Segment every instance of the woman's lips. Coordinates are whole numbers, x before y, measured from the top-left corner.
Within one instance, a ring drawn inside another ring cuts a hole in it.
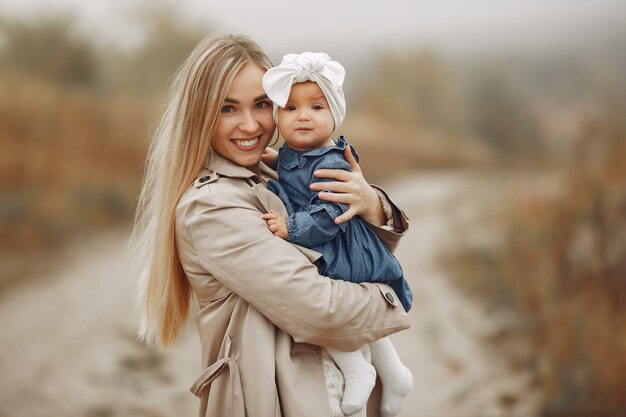
[[[231,139],[231,143],[232,141],[238,148],[245,149],[255,148],[259,141],[259,136],[256,137],[243,139]]]

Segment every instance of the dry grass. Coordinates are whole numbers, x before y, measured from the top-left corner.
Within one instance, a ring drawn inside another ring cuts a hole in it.
[[[442,170],[484,166],[493,162],[495,155],[489,148],[479,141],[469,136],[455,136],[438,132],[425,126],[414,123],[400,123],[390,118],[388,114],[362,110],[352,110],[338,133],[346,134],[347,140],[356,147],[362,160],[361,165],[368,179],[375,182],[388,180],[421,170]]]
[[[81,89],[67,89],[43,80],[11,74],[3,74],[0,78],[0,187],[0,227],[3,231],[0,249],[4,259],[15,260],[15,254],[44,249],[52,249],[69,236],[80,232],[85,233],[99,228],[128,224],[132,216],[145,158],[149,124],[154,118],[156,106],[137,97],[121,94],[109,95]]]
[[[529,341],[528,349],[510,356],[515,365],[532,369],[536,376],[536,381],[546,395],[545,416],[556,416],[598,412],[605,416],[625,415],[626,409],[626,379],[624,375],[626,368],[626,166],[622,163],[626,150],[626,132],[617,119],[603,124],[589,123],[584,126],[583,138],[575,148],[575,157],[568,166],[560,169],[561,185],[551,192],[539,192],[540,182],[525,192],[515,194],[491,220],[490,226],[503,232],[501,240],[490,248],[468,245],[453,257],[450,264],[456,282],[477,294],[497,311],[512,311],[518,316],[517,326],[508,329],[493,340],[503,350],[509,349],[519,341]]]

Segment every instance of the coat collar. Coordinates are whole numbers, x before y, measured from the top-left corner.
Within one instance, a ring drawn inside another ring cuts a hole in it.
[[[225,177],[238,178],[258,180],[258,175],[247,168],[243,167],[220,155],[215,152],[211,152],[211,155],[205,160],[205,167],[207,170],[215,172],[218,176]],[[260,166],[261,175],[276,179],[278,178],[276,172],[263,163],[261,161]]]
[[[212,151],[205,161],[205,167],[223,177],[244,178],[251,178],[257,175],[248,169],[239,165],[220,155]]]

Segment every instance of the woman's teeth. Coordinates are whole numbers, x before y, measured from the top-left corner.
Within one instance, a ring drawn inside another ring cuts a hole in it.
[[[239,140],[237,139],[233,140],[236,145],[244,147],[247,147],[255,145],[258,141],[259,139],[260,138],[256,137],[251,139]]]

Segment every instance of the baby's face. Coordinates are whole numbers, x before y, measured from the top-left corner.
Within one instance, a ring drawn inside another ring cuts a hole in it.
[[[278,110],[278,129],[287,142],[290,148],[299,151],[306,151],[334,144],[330,137],[334,129],[334,120],[327,101],[322,91],[316,82],[309,82],[297,83],[292,86],[289,98],[285,107]]]

